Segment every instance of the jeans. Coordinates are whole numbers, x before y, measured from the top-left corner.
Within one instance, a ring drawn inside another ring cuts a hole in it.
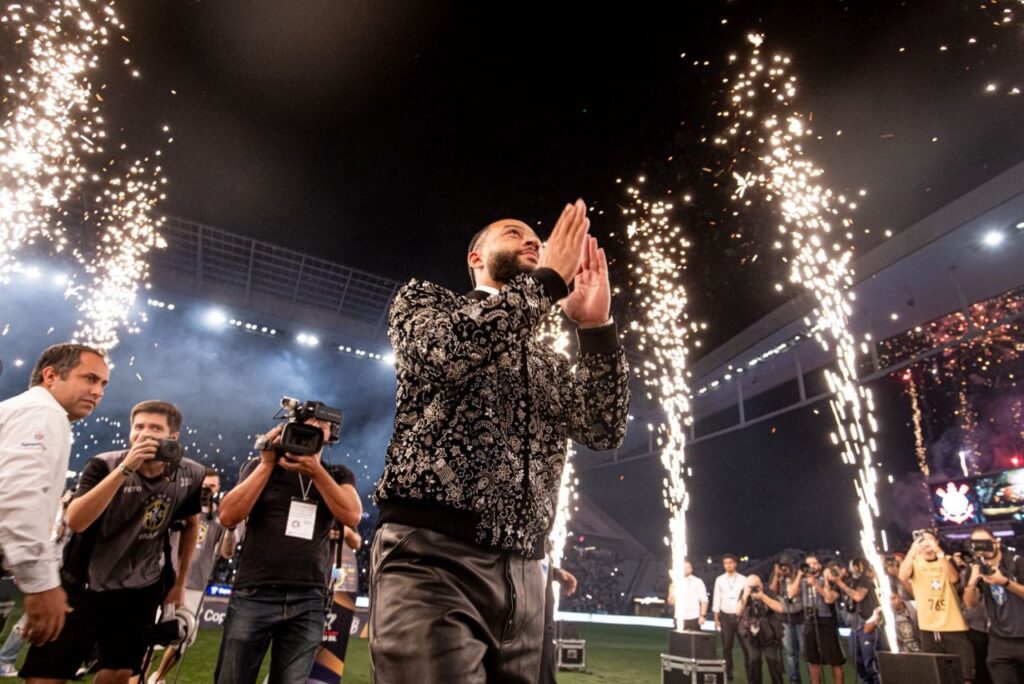
[[[785,653],[786,670],[787,676],[791,684],[801,684],[801,669],[800,658],[805,646],[804,632],[802,624],[783,622],[783,645]]]
[[[20,630],[26,622],[26,615],[23,614],[10,633],[0,652],[0,665],[8,664],[13,666],[21,649],[25,642]]]
[[[876,654],[876,650],[879,633],[877,630],[868,635],[861,629],[850,632],[850,642],[851,654],[855,662],[855,668],[859,684],[876,684],[880,683]]]
[[[229,602],[214,680],[220,684],[255,684],[260,666],[268,648],[271,648],[269,684],[292,684],[306,681],[311,671],[317,649],[322,640],[324,628],[324,594],[322,589],[310,587],[255,587],[235,590]]]

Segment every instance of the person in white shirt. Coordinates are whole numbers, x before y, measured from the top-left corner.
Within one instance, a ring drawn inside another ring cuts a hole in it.
[[[70,423],[90,415],[102,398],[109,379],[109,369],[102,352],[86,345],[68,343],[51,346],[42,353],[33,368],[28,391],[0,403],[0,556],[24,594],[25,636],[34,643],[41,644],[56,639],[63,627],[68,608],[66,595],[61,586],[59,553],[53,539],[53,526],[66,480],[71,446]]]
[[[688,631],[695,631],[700,630],[702,625],[706,620],[706,616],[709,600],[705,584],[702,579],[693,575],[693,567],[691,561],[687,559],[684,563],[684,577],[682,585],[678,590],[674,590],[675,600],[679,602],[682,619],[682,629]]]
[[[726,681],[733,681],[733,668],[732,655],[738,629],[738,607],[741,596],[746,585],[746,577],[737,572],[737,558],[731,554],[725,554],[722,561],[725,572],[716,578],[713,591],[713,615],[716,630],[722,633],[723,657],[726,664]],[[740,645],[744,658],[744,664],[746,667],[747,653],[741,640]]]

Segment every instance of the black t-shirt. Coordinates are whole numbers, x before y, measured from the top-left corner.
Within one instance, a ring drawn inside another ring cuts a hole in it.
[[[991,585],[979,580],[979,584],[990,621],[990,632],[998,636],[1008,638],[1024,638],[1024,599],[1014,594],[1006,587],[999,585]],[[1024,558],[1016,556],[1009,560],[1005,555],[1000,564],[1000,569],[1004,576],[1019,583],[1024,583]]]
[[[205,467],[189,459],[183,459],[173,480],[161,475],[155,478],[145,478],[139,470],[129,475],[101,515],[82,533],[72,535],[65,549],[64,564],[64,579],[75,586],[86,586],[95,591],[142,588],[161,580],[165,565],[165,547],[170,523],[199,513],[201,509],[201,492]],[[89,492],[122,462],[128,451],[102,453],[89,460],[81,474],[74,497],[78,498]]]
[[[861,576],[852,582],[850,586],[854,591],[864,588],[867,592],[864,599],[856,604],[856,611],[859,617],[863,620],[868,620],[879,606],[879,602],[874,580],[866,576]]]
[[[298,587],[326,587],[330,562],[328,536],[334,518],[319,491],[309,478],[298,474],[275,466],[263,491],[252,508],[246,523],[246,533],[240,554],[239,567],[234,584],[235,589],[263,586]],[[308,503],[316,503],[316,514],[312,540],[285,535],[292,500],[302,500],[304,487],[308,487]],[[355,486],[355,477],[347,467],[339,465],[325,466],[337,483]],[[258,465],[260,459],[253,459],[243,466],[239,481],[244,481]]]
[[[774,644],[782,639],[782,616],[761,600],[760,595],[765,595],[777,601],[782,601],[776,594],[765,591],[763,594],[751,594],[748,598],[747,603],[740,617],[740,632],[744,636],[764,645]]]

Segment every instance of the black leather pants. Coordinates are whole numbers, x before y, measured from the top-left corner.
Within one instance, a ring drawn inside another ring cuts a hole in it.
[[[544,618],[545,590],[541,562],[471,544],[431,530],[386,522],[377,533],[372,552],[371,603],[369,635],[374,684],[444,684],[536,684],[539,674]]]

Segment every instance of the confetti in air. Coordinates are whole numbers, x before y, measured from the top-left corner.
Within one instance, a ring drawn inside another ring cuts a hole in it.
[[[0,190],[0,284],[8,281],[11,273],[20,268],[16,253],[29,246],[50,242],[53,252],[71,252],[77,266],[89,276],[87,283],[68,286],[68,296],[78,298],[81,321],[75,339],[108,349],[117,344],[119,329],[135,330],[131,321],[137,290],[149,274],[144,256],[153,248],[163,247],[154,207],[161,198],[159,168],[149,172],[149,158],[133,164],[119,178],[118,163],[105,149],[104,121],[98,102],[102,101],[89,76],[99,65],[99,51],[109,45],[112,31],[124,31],[110,3],[91,0],[11,3],[0,18],[0,26],[17,50],[16,64],[3,74],[5,89],[3,120],[0,129],[0,172],[6,180]],[[68,204],[81,205],[83,199],[96,207],[77,224],[74,236],[67,230]],[[90,187],[107,185],[94,199]]]
[[[660,201],[652,202],[645,200],[637,186],[626,190],[632,203],[623,210],[630,222],[627,228],[630,253],[630,272],[633,298],[643,313],[631,322],[630,331],[638,336],[636,347],[643,360],[636,372],[647,388],[647,398],[660,404],[664,418],[657,428],[657,444],[666,473],[663,483],[663,498],[669,513],[669,535],[665,540],[671,551],[670,579],[676,587],[683,586],[683,562],[687,554],[686,513],[689,501],[686,485],[687,471],[685,461],[686,426],[691,418],[690,393],[686,377],[687,339],[702,327],[691,321],[687,312],[687,295],[682,279],[689,244],[678,227],[669,218],[674,205]],[[677,626],[682,629],[682,601],[675,606]]]
[[[574,465],[575,450],[572,440],[566,440],[566,456],[562,472],[555,518],[550,537],[552,545],[550,567],[561,567],[569,532],[568,528],[577,495],[576,490],[579,483],[575,476]],[[542,319],[536,335],[538,341],[548,345],[558,353],[569,358],[569,335],[563,324],[563,317],[560,309],[556,307]],[[557,613],[561,596],[561,591],[554,591],[554,609]]]
[[[726,123],[715,142],[733,153],[733,176],[741,179],[733,198],[749,207],[757,194],[775,207],[780,219],[780,245],[789,245],[790,281],[807,289],[815,297],[816,307],[808,323],[824,350],[835,350],[837,366],[824,372],[833,399],[830,403],[837,430],[830,435],[846,464],[859,467],[854,483],[858,498],[858,511],[861,521],[861,547],[879,579],[886,576],[875,525],[879,512],[878,487],[879,471],[875,461],[877,424],[871,390],[857,382],[857,346],[849,326],[853,251],[842,235],[853,222],[848,217],[856,203],[822,185],[823,170],[807,157],[802,143],[812,136],[806,117],[790,108],[796,96],[796,77],[789,74],[790,59],[778,53],[768,58],[763,52],[764,35],[752,34],[747,37],[751,47],[746,60],[729,59],[739,71],[725,80],[729,107],[718,114]],[[893,617],[888,600],[881,600],[891,644],[897,643]]]

